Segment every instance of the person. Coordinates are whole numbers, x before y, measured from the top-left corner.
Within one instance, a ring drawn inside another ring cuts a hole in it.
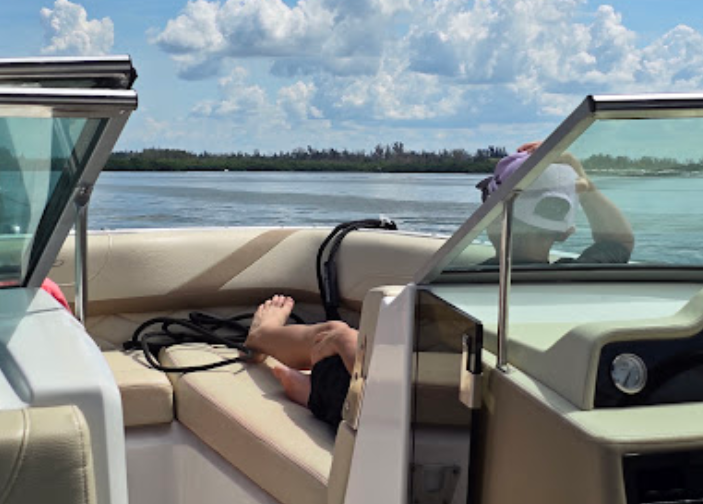
[[[292,401],[309,408],[316,417],[336,428],[341,420],[342,407],[348,390],[355,359],[358,332],[342,321],[330,321],[314,324],[286,324],[294,306],[294,300],[289,296],[275,295],[259,306],[256,310],[246,342],[247,347],[255,352],[254,362],[261,362],[268,354],[279,362],[272,369],[274,375],[282,385],[286,394]],[[302,372],[311,369],[311,374]]]
[[[529,264],[550,263],[550,251],[555,243],[564,241],[575,232],[575,217],[579,206],[583,209],[590,226],[593,243],[577,256],[558,259],[555,263],[627,263],[634,247],[634,236],[629,222],[619,209],[606,197],[597,188],[587,176],[580,162],[572,154],[564,153],[552,164],[515,200],[513,215],[513,264]],[[484,202],[513,174],[514,174],[542,142],[530,142],[519,147],[516,153],[508,155],[498,162],[493,175],[481,181],[477,186],[482,192],[482,198]],[[500,250],[501,225],[499,218],[487,227],[487,234],[496,251]],[[483,262],[487,265],[497,264],[499,260],[495,257]]]

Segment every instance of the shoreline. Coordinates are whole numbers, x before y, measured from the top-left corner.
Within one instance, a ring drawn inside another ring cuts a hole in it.
[[[197,168],[175,169],[116,169],[104,168],[101,172],[122,173],[198,173],[202,172],[207,173],[224,173],[228,172],[239,173],[312,173],[360,173],[371,174],[375,173],[382,174],[455,174],[478,175],[490,175],[493,171],[483,171],[479,172],[460,170],[361,170],[327,169],[312,170],[300,169],[237,169]]]

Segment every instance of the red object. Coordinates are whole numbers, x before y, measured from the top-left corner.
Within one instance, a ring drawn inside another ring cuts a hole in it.
[[[71,309],[66,299],[59,286],[54,282],[47,277],[42,284],[41,288],[50,294],[61,304],[71,313]]]

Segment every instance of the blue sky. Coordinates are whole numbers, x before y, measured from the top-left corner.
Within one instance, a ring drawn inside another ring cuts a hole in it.
[[[216,1],[150,0],[27,0],[3,3],[0,24],[0,56],[131,54],[140,76],[136,84],[141,100],[119,143],[118,149],[169,147],[212,152],[272,152],[304,147],[371,150],[375,145],[400,141],[415,150],[468,149],[497,145],[512,149],[522,142],[546,136],[587,94],[644,92],[703,91],[703,3],[690,0],[621,0],[606,2],[579,0],[304,0],[226,0]]]

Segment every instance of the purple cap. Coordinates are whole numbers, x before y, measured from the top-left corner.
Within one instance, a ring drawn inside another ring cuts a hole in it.
[[[496,165],[492,179],[489,183],[488,190],[489,194],[490,194],[497,190],[500,185],[521,166],[527,158],[529,158],[530,154],[526,152],[517,152],[502,158]]]

